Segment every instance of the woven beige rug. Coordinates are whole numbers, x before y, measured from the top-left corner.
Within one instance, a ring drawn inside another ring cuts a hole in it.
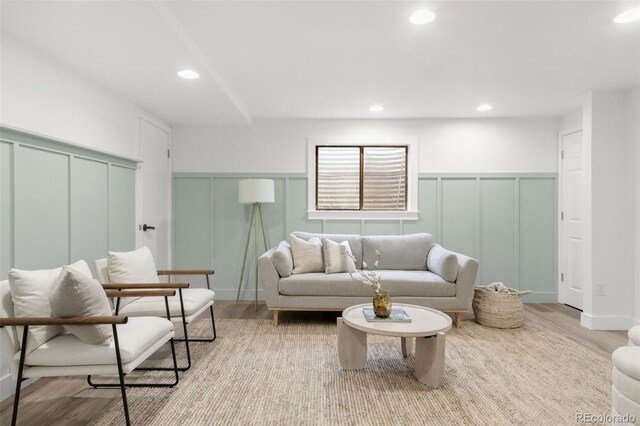
[[[336,349],[336,325],[328,322],[291,322],[275,327],[267,320],[218,320],[218,340],[213,343],[192,344],[194,364],[191,370],[183,374],[179,386],[173,389],[130,389],[128,393],[131,416],[134,425],[396,425],[430,424],[439,425],[477,424],[482,425],[518,424],[543,425],[575,424],[576,413],[606,414],[610,412],[610,362],[557,333],[527,323],[522,329],[504,330],[490,329],[469,321],[463,322],[463,328],[448,333],[444,383],[440,389],[432,390],[419,383],[412,374],[413,356],[405,360],[401,356],[399,339],[369,335],[369,356],[366,368],[357,372],[340,370]],[[115,398],[93,423],[100,425],[124,424],[121,403]],[[195,326],[203,333],[209,324],[201,319]],[[154,372],[140,379],[163,377]]]

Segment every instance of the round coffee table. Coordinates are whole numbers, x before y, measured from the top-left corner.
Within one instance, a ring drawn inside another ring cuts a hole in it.
[[[367,322],[362,309],[372,304],[361,304],[350,307],[343,311],[342,316],[337,319],[338,351],[340,363],[343,369],[347,370],[364,368],[367,360],[367,333],[400,337],[403,357],[407,357],[413,350],[415,337],[415,375],[420,382],[435,389],[441,385],[444,371],[445,341],[445,332],[451,329],[452,321],[450,317],[442,312],[429,308],[408,304],[394,303],[392,307],[404,309],[411,319],[411,323],[375,322]]]

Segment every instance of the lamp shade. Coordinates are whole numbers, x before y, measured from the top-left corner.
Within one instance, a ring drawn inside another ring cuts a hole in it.
[[[245,204],[262,203],[275,203],[274,184],[273,180],[265,179],[247,179],[239,181],[239,203]]]

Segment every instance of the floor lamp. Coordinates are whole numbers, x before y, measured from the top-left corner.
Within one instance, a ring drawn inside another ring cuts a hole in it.
[[[265,179],[247,179],[239,181],[239,203],[244,204],[252,204],[252,211],[244,251],[240,280],[238,285],[237,298],[238,302],[244,277],[249,245],[253,228],[255,247],[254,258],[255,256],[255,306],[257,311],[258,303],[258,263],[260,231],[262,232],[262,236],[265,251],[268,249],[261,207],[263,203],[275,203],[274,184],[273,180]]]

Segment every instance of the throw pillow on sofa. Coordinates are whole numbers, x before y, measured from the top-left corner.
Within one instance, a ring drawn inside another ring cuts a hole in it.
[[[43,270],[22,270],[13,268],[9,272],[9,282],[11,297],[14,304],[14,312],[16,317],[48,317],[52,316],[49,300],[49,296],[63,268]],[[64,331],[62,326],[30,326],[28,331],[27,354]],[[91,272],[85,261],[80,260],[69,266],[91,277]],[[17,336],[22,344],[22,334],[21,329]]]
[[[272,258],[274,266],[281,277],[288,277],[292,274],[293,268],[293,259],[292,254],[291,247],[289,243],[285,241],[281,241],[277,248],[273,251]]]
[[[312,238],[306,241],[292,234],[290,235],[291,243],[291,248],[294,268],[292,274],[299,274],[315,272],[324,272],[324,267],[322,255],[322,244],[319,238]]]
[[[322,247],[324,262],[324,272],[327,274],[347,272],[355,272],[356,268],[352,257],[352,253],[348,241],[344,241],[340,243],[327,239],[322,239]]]
[[[435,244],[431,249],[427,258],[427,264],[428,270],[435,273],[440,276],[448,282],[455,282],[458,272],[458,260],[456,254],[443,248],[442,246]]]
[[[144,246],[142,248],[127,252],[117,252],[109,251],[107,259],[107,267],[109,282],[114,283],[156,283],[160,282],[158,277],[155,263],[151,252],[148,247]],[[120,298],[120,308],[121,308],[139,298]]]
[[[88,316],[112,316],[111,309],[105,292],[98,281],[70,267],[63,268],[49,297],[51,311],[54,316],[63,317]],[[76,336],[85,343],[97,345],[109,345],[113,337],[111,325],[84,325],[78,326],[68,325],[63,327]]]

